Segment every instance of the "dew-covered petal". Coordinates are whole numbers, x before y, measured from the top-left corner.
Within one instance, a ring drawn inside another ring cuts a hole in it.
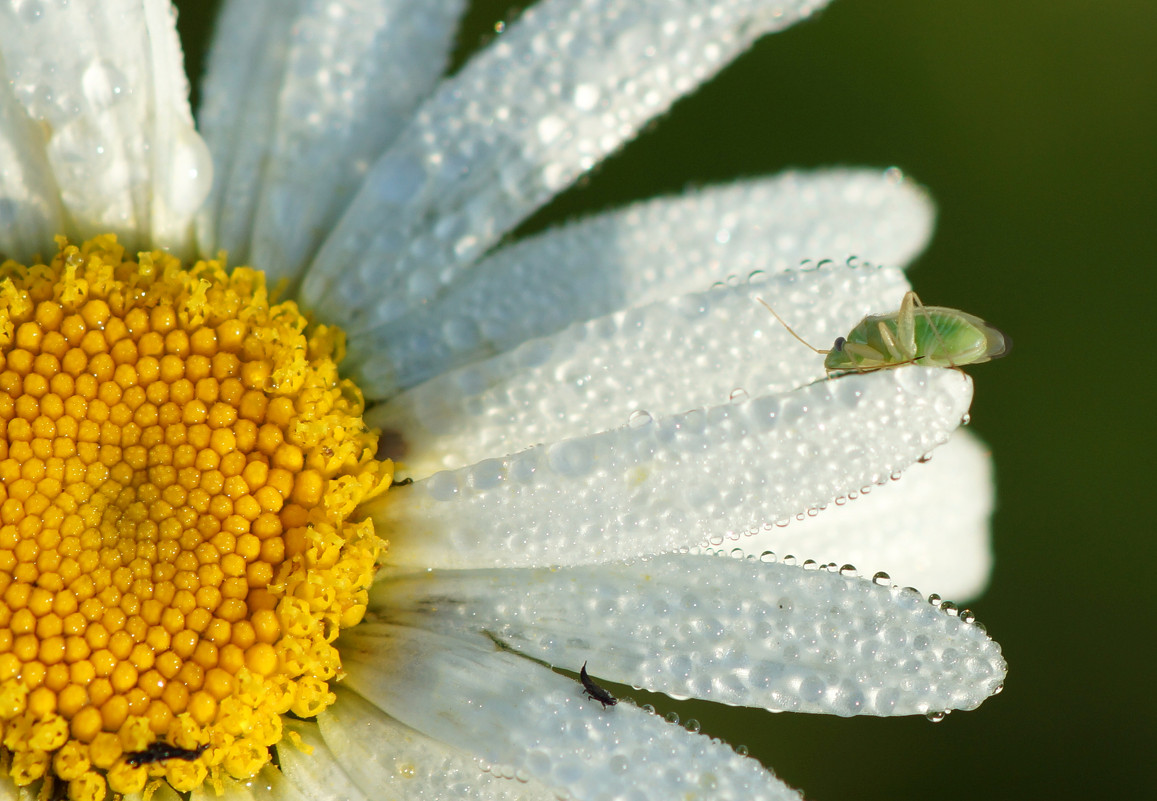
[[[337,795],[321,796],[305,796],[289,778],[274,766],[267,764],[258,774],[249,780],[241,781],[231,779],[226,776],[223,781],[221,791],[216,790],[210,783],[203,784],[191,792],[190,801],[346,801]]]
[[[817,515],[792,520],[788,525],[765,530],[754,536],[721,545],[725,550],[735,546],[748,554],[758,555],[766,551],[821,562],[854,565],[864,576],[886,571],[895,583],[961,601],[978,596],[987,586],[992,564],[990,526],[994,497],[991,455],[986,447],[967,432],[959,431],[945,444],[928,453],[928,461],[911,465],[897,480],[871,488],[870,494],[858,494],[854,500],[841,499]]]
[[[514,780],[484,770],[473,754],[464,753],[402,724],[341,684],[333,687],[338,700],[319,716],[318,723],[327,750],[367,798],[376,799],[395,793],[401,798],[438,800],[445,799],[488,801],[555,801],[555,794],[525,773]],[[307,743],[314,744],[316,740],[305,737]]]
[[[585,698],[580,684],[510,653],[497,652],[489,642],[469,641],[386,624],[361,624],[340,639],[347,685],[394,717],[429,736],[490,762],[492,772],[515,775],[521,772],[583,801],[624,798],[720,801],[800,798],[755,760],[744,758],[719,742],[669,724],[657,716],[625,702],[605,710],[598,703]]]
[[[445,69],[463,0],[362,0],[342,3],[309,0],[292,31],[269,155],[254,223],[251,262],[264,270],[272,283],[282,277],[295,279],[359,187],[371,165],[394,138],[417,106],[433,89]]]
[[[798,322],[802,334],[825,347],[871,312],[897,308],[908,286],[900,270],[865,266],[854,268],[835,265],[807,271],[786,272],[736,286],[719,285],[711,290],[653,303],[573,326],[500,355],[438,376],[371,410],[368,423],[405,439],[405,470],[412,476],[426,476],[438,469],[455,468],[545,442],[554,442],[684,411],[689,407],[710,406],[756,394],[783,393],[825,377],[822,358],[795,339],[758,300],[763,298],[785,319]]]
[[[129,248],[162,247],[182,255],[193,247],[193,217],[209,190],[212,170],[208,152],[194,128],[188,105],[188,87],[172,9],[168,0],[107,0],[101,3],[7,3],[0,6],[0,56],[16,99],[36,125],[43,154],[53,174],[69,222],[64,231],[75,238],[88,238],[100,232],[115,232]]]
[[[203,254],[212,255],[225,248],[234,264],[248,261],[250,240],[264,171],[270,156],[271,141],[270,132],[274,128],[293,26],[307,0],[226,0],[220,11],[208,56],[206,72],[201,88],[201,103],[197,113],[198,126],[212,154],[215,174],[211,193],[198,218],[198,244]]]
[[[774,710],[842,715],[905,715],[974,708],[998,690],[1006,672],[999,646],[978,626],[932,606],[917,593],[828,570],[703,555],[671,554],[632,562],[549,569],[450,570],[393,578],[374,586],[370,612],[382,621],[457,635],[481,631],[519,653],[574,671],[588,658],[591,670],[610,680],[672,695]]]
[[[751,531],[883,481],[947,439],[968,409],[972,393],[971,379],[957,370],[907,367],[822,381],[793,392],[711,407],[548,445],[538,445],[517,454],[433,474],[365,506],[391,545],[387,560],[394,565],[422,567],[545,566],[623,559],[695,545],[706,537]]]
[[[824,5],[826,0],[732,0],[726,4],[710,0],[547,0],[531,7],[494,42],[437,91],[379,161],[304,280],[303,299],[322,317],[342,321],[352,334],[384,322],[430,298],[524,218],[636,134],[645,123],[720,70],[764,33],[785,28]]]
[[[138,793],[124,794],[122,797],[124,801],[181,801],[181,795],[176,792],[168,783],[163,782],[156,786],[147,788],[149,791],[147,798],[144,792]]]
[[[380,797],[380,793],[365,794],[343,769],[335,755],[322,737],[317,722],[291,719],[285,721],[286,731],[294,733],[300,737],[304,750],[286,738],[278,748],[278,763],[285,781],[291,784],[297,792],[305,798],[319,801],[330,798],[348,801],[365,801]]]
[[[9,775],[5,774],[0,777],[0,801],[33,801],[37,798],[37,794],[28,786],[18,788]]]
[[[434,302],[420,305],[401,317],[350,339],[350,356],[345,368],[354,370],[367,397],[387,397],[445,371],[511,349],[523,342],[562,330],[567,325],[684,294],[701,291],[731,276],[746,277],[756,272],[777,273],[825,258],[902,267],[927,244],[935,213],[923,190],[891,172],[868,170],[825,170],[813,172],[789,172],[775,177],[697,189],[678,197],[647,201],[555,229],[501,249],[474,266]]]
[[[7,78],[5,66],[0,59],[0,166],[0,240],[0,261],[11,258],[24,263],[31,263],[37,255],[47,258],[54,236],[64,230],[60,193],[46,152],[43,131],[27,114],[18,101]]]

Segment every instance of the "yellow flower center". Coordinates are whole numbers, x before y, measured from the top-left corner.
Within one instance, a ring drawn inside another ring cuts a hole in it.
[[[142,790],[151,777],[167,779],[177,790],[257,773],[282,735],[281,714],[312,717],[334,700],[327,683],[341,668],[334,641],[340,629],[361,621],[376,561],[384,546],[357,507],[389,486],[393,465],[374,460],[376,437],[363,423],[361,393],[336,372],[345,342],[340,330],[308,325],[293,302],[270,304],[261,272],[205,260],[188,269],[161,251],[126,260],[114,236],[100,236],[78,248],[58,239],[59,254],[47,265],[0,264],[0,735],[0,766],[21,786],[40,780],[66,782],[70,798],[86,801]]]

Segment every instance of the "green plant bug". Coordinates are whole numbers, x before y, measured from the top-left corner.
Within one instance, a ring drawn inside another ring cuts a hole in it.
[[[924,305],[913,290],[904,294],[899,311],[865,317],[844,337],[838,337],[830,350],[816,348],[801,337],[761,298],[757,298],[796,339],[818,354],[825,355],[824,367],[829,375],[853,372],[869,372],[912,364],[937,367],[957,367],[985,362],[1005,355],[1011,347],[1011,340],[998,329],[973,315],[952,308]]]

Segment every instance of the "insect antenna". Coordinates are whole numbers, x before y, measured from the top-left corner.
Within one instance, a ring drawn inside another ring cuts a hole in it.
[[[791,326],[787,324],[769,304],[761,298],[757,297],[756,300],[764,306],[783,326],[793,337],[817,354],[824,355],[831,353],[831,350],[826,350],[817,348],[797,334]]]

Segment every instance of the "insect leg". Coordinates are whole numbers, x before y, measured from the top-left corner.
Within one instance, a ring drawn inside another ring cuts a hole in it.
[[[934,335],[943,353],[950,354],[949,350],[944,340],[940,334],[931,315],[927,310],[914,291],[909,291],[905,296],[904,302],[907,302],[910,295],[913,305],[919,307]],[[952,368],[957,366],[952,360],[949,354],[949,364]]]
[[[917,356],[917,348],[915,336],[915,306],[919,301],[914,291],[907,291],[904,296],[897,317],[897,334],[898,344],[909,360]]]
[[[891,329],[885,321],[881,320],[878,324],[878,328],[881,339],[888,351],[888,355],[890,359],[889,366],[910,360],[914,354],[910,355],[905,353],[901,348],[901,344],[896,341]]]

